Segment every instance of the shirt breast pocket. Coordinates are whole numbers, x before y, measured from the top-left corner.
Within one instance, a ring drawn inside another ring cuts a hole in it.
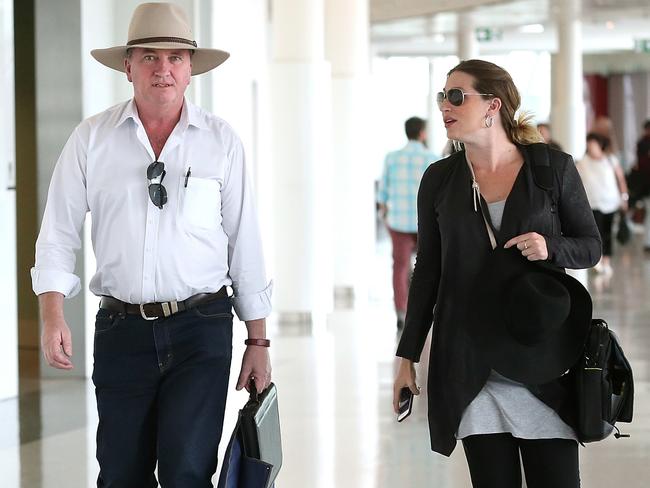
[[[213,230],[217,228],[221,223],[221,213],[220,182],[217,180],[194,177],[187,178],[187,184],[184,176],[181,182],[180,195],[181,193],[180,210],[181,220],[188,230],[196,229]]]

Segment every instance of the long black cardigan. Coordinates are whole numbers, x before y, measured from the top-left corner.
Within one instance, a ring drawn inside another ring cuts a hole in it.
[[[432,450],[449,457],[456,445],[455,435],[464,410],[482,388],[490,372],[490,367],[481,358],[464,330],[470,289],[474,286],[476,277],[492,249],[481,211],[474,210],[470,171],[466,164],[465,153],[461,151],[431,165],[423,175],[418,194],[418,254],[410,288],[405,326],[397,350],[397,356],[418,362],[429,330],[433,323],[428,379],[428,416]],[[550,160],[556,191],[556,205],[551,194],[537,186],[533,178],[532,157],[528,146],[518,146],[525,160],[505,204],[500,231],[495,234],[499,247],[514,236],[533,231],[545,236],[550,262],[560,267],[577,269],[595,266],[601,255],[601,240],[582,184],[571,156],[549,148]],[[568,377],[539,386],[527,386],[532,393],[556,411],[564,421],[573,427],[575,410]],[[487,214],[486,202],[482,199],[481,203]]]

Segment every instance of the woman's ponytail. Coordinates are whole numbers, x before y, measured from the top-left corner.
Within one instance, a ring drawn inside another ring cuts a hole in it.
[[[521,111],[515,120],[513,121],[513,125],[511,129],[511,140],[516,143],[525,145],[544,141],[541,135],[532,121],[534,117],[531,113],[527,112]]]

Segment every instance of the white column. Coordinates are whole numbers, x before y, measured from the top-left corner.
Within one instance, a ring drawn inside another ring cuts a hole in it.
[[[586,124],[586,111],[583,96],[583,75],[582,46],[580,12],[580,0],[567,0],[558,3],[559,9],[557,17],[558,43],[558,52],[552,62],[553,82],[551,121],[554,135],[565,151],[573,155],[576,160],[583,155],[585,150]],[[587,270],[568,270],[569,273],[577,279],[586,287],[588,286],[588,275]]]
[[[429,61],[429,76],[427,106],[427,144],[429,149],[435,153],[438,153],[435,148],[437,147],[435,137],[435,123],[439,121],[440,112],[437,105],[436,98],[437,93],[441,88],[436,86],[434,77],[435,71],[435,63],[432,57]]]
[[[586,124],[585,116],[586,111],[583,96],[583,77],[582,46],[580,12],[580,0],[568,0],[558,3],[560,10],[557,17],[558,43],[558,52],[553,62],[553,100],[551,114],[553,132],[554,136],[567,152],[578,158],[583,155],[585,148]]]
[[[470,12],[466,12],[457,14],[457,54],[460,60],[464,60],[476,58],[479,56],[479,44],[476,38],[475,31],[475,24],[473,16]]]
[[[330,219],[332,200],[330,177],[331,162],[327,154],[330,138],[330,69],[324,58],[324,0],[274,0],[272,8],[272,24],[273,50],[270,75],[272,108],[271,113],[273,171],[274,263],[274,307],[282,321],[294,319],[309,321],[314,313],[318,313],[331,309],[332,293],[331,268],[331,233]]]
[[[199,47],[214,47],[213,38],[213,28],[214,30],[213,15],[214,1],[210,0],[193,0],[193,11],[194,13],[192,22],[194,35]],[[195,78],[192,83],[194,98],[194,103],[209,111],[212,110],[213,102],[213,72],[209,72]]]
[[[334,241],[334,277],[335,293],[337,297],[354,298],[358,305],[367,301],[370,260],[374,252],[374,182],[370,164],[365,155],[368,142],[372,137],[367,130],[367,103],[369,64],[369,11],[368,0],[326,0],[326,31],[325,35],[326,57],[331,64],[332,74],[332,166],[335,177],[329,190],[330,208],[333,224],[330,231]]]
[[[16,254],[16,217],[15,166],[14,77],[14,56],[13,3],[9,0],[1,0],[0,6],[0,105],[4,108],[0,113],[0,236],[0,257],[0,293],[3,298],[3,317],[0,331],[0,401],[18,395],[18,334],[17,311]],[[13,467],[7,465],[7,475],[10,477]]]

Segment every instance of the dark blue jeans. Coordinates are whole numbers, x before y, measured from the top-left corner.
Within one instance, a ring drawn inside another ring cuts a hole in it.
[[[100,309],[96,317],[93,381],[95,385],[99,420],[97,435],[97,457],[100,467],[97,486],[104,488],[151,488],[159,486],[154,473],[157,461],[159,482],[163,488],[195,488],[212,487],[211,478],[217,468],[217,451],[222,431],[232,352],[232,315],[230,298],[223,298],[159,320],[147,321],[140,316],[120,314]]]

